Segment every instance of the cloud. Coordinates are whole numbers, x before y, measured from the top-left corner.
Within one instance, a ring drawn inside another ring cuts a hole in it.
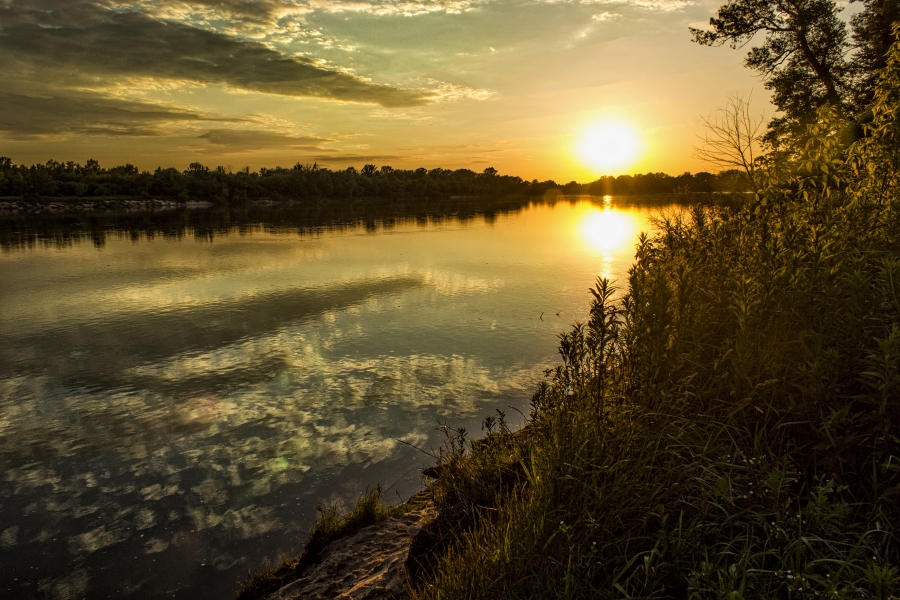
[[[652,11],[669,12],[683,9],[696,3],[691,0],[582,0],[582,3],[591,4],[605,4],[626,6],[630,6]],[[622,16],[620,15],[610,15],[613,16]]]
[[[264,23],[273,28],[287,26],[286,21],[302,21],[306,15],[315,12],[337,13],[354,12],[382,15],[413,16],[434,13],[458,14],[476,9],[491,0],[166,0],[155,3],[149,7],[137,0],[125,0],[114,5],[120,6],[142,7],[147,10],[153,10],[154,14],[171,19],[192,20],[203,18],[210,20],[227,19],[240,22],[246,26]]]
[[[180,1],[176,0],[162,3],[162,6],[169,8],[179,8],[186,11],[194,11],[204,8],[231,15],[264,20],[282,17],[293,13],[304,12],[304,3],[287,0],[198,0]]]
[[[640,9],[663,12],[670,12],[682,9],[697,3],[693,0],[580,0],[580,4],[593,4],[625,6],[635,7]],[[593,15],[592,18],[598,20],[605,20],[623,16],[615,13],[601,13],[598,15]],[[542,0],[549,4],[557,4],[565,0]],[[597,18],[604,15],[608,15],[604,18]]]
[[[379,15],[394,15],[413,16],[441,12],[439,13],[458,14],[473,10],[486,2],[486,0],[398,0],[394,1],[328,0],[308,0],[307,5],[311,9],[326,12],[362,12]]]
[[[73,0],[33,0],[28,2],[0,0],[0,22],[2,26],[0,49],[6,59],[32,69],[46,80],[60,73],[81,72],[82,84],[87,84],[92,76],[103,78],[121,78],[138,77],[196,82],[202,84],[225,84],[239,89],[281,95],[375,104],[387,107],[407,107],[428,104],[434,100],[434,93],[420,89],[403,89],[372,83],[354,75],[324,68],[312,59],[288,56],[260,42],[248,41],[179,23],[157,19],[136,11],[112,10],[98,4]],[[45,9],[55,3],[53,11]]]
[[[603,21],[614,20],[614,19],[622,17],[622,15],[617,13],[611,13],[605,10],[604,12],[592,15],[592,20]]]
[[[406,121],[420,121],[431,120],[433,117],[429,115],[413,114],[409,114],[405,112],[391,111],[380,109],[371,113],[371,117],[375,118],[395,120]]]
[[[344,164],[349,163],[357,164],[374,163],[378,162],[383,164],[383,161],[404,161],[415,157],[405,154],[362,154],[342,153],[333,155],[324,154],[304,156],[304,160],[316,161],[321,165],[326,165],[336,163]]]
[[[482,101],[487,100],[495,96],[495,93],[486,89],[475,89],[460,85],[453,84],[430,79],[429,84],[437,86],[433,93],[436,100],[445,101],[455,101],[465,99],[472,99]]]
[[[71,90],[62,95],[47,93],[36,94],[6,91],[0,91],[0,131],[13,134],[19,137],[43,137],[70,133],[115,136],[151,136],[172,133],[171,126],[177,122],[229,121],[223,117],[207,116],[193,109],[144,101],[115,98],[92,92]]]
[[[321,149],[321,144],[332,141],[328,139],[314,136],[296,136],[260,130],[222,129],[215,129],[198,136],[216,149],[217,152],[237,152],[251,150],[287,148],[302,149]]]

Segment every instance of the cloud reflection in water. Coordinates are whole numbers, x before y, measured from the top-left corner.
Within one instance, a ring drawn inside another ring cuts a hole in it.
[[[425,460],[397,440],[427,447],[438,419],[469,426],[494,407],[525,406],[542,369],[554,363],[556,334],[587,311],[587,289],[599,271],[623,274],[630,260],[635,232],[645,222],[647,210],[562,203],[497,218],[493,223],[401,225],[384,235],[347,234],[306,238],[260,231],[219,238],[216,242],[110,242],[101,250],[76,246],[62,253],[43,249],[3,256],[0,275],[11,284],[0,297],[12,310],[2,317],[0,356],[0,575],[10,582],[22,564],[41,564],[41,573],[19,592],[73,598],[85,591],[150,598],[178,591],[217,595],[249,566],[241,561],[287,541],[311,520],[314,504],[329,498],[351,498],[375,480],[387,484]],[[571,235],[583,223],[594,223],[595,249]]]

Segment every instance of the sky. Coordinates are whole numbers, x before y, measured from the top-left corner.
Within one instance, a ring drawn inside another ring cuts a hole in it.
[[[677,174],[711,169],[692,155],[706,117],[723,106],[730,94],[752,95],[755,113],[773,114],[760,79],[742,66],[745,51],[693,44],[688,26],[703,27],[721,3],[701,0],[0,0],[0,154],[26,164],[96,158],[104,168],[129,163],[148,171],[160,166],[185,169],[191,162],[242,169],[316,163],[335,170],[372,164],[400,169],[469,168],[478,172],[488,167],[527,179],[587,182],[604,175],[655,171]],[[592,130],[611,157],[623,160],[592,162],[585,152],[585,138]],[[610,125],[630,132],[631,139],[603,138]]]

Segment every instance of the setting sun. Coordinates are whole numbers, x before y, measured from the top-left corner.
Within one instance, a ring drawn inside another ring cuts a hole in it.
[[[637,159],[640,149],[639,136],[632,126],[620,121],[608,121],[591,127],[583,134],[578,149],[578,154],[581,160],[591,167],[607,174],[617,174],[611,171],[630,167]]]

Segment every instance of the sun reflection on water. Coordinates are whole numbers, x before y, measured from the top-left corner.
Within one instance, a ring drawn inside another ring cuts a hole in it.
[[[588,246],[598,252],[605,254],[618,252],[633,244],[639,225],[634,215],[619,210],[611,205],[610,198],[606,195],[603,208],[593,206],[585,211],[580,220],[580,228],[581,234]]]
[[[609,277],[613,261],[616,256],[631,251],[641,226],[636,215],[629,211],[623,211],[613,206],[611,196],[605,196],[603,206],[591,205],[584,210],[578,222],[578,229],[585,244],[591,251],[601,255],[603,261],[600,276]]]
[[[5,475],[0,487],[0,581],[6,583],[33,547],[60,559],[40,563],[40,585],[77,590],[80,598],[106,586],[104,573],[120,573],[123,582],[140,581],[128,594],[147,598],[152,580],[204,597],[223,597],[246,567],[245,558],[287,542],[315,516],[315,505],[328,499],[351,500],[372,481],[396,482],[391,494],[413,493],[419,482],[408,471],[422,460],[413,449],[435,441],[434,421],[476,425],[494,406],[525,406],[543,371],[556,363],[556,335],[587,312],[589,287],[597,274],[624,283],[638,231],[648,227],[649,207],[614,198],[565,197],[484,223],[400,224],[389,235],[336,233],[317,237],[280,234],[262,228],[220,236],[212,243],[110,240],[102,251],[87,245],[0,254],[0,279],[6,284],[0,305],[0,467]],[[195,578],[202,567],[216,570],[219,584]],[[32,597],[33,583],[23,583],[15,597]]]

